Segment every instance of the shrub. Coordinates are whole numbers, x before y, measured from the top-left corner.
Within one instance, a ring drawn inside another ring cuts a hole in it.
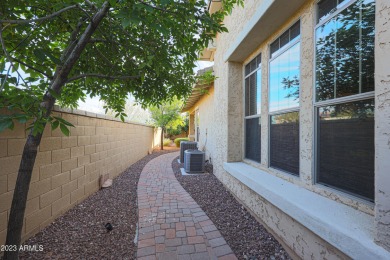
[[[169,146],[171,144],[171,140],[168,138],[164,138],[163,142],[163,146]]]
[[[174,142],[176,146],[176,147],[180,147],[180,142],[183,141],[189,141],[189,138],[176,138],[174,141]]]

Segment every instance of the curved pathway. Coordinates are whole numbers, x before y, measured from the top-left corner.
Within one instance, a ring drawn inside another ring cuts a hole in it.
[[[165,259],[169,260],[180,259],[202,260],[209,259],[237,259],[216,227],[199,206],[182,187],[177,180],[171,167],[172,160],[179,155],[178,151],[160,156],[154,159],[147,164],[142,171],[138,185],[138,193],[139,225],[137,259]]]

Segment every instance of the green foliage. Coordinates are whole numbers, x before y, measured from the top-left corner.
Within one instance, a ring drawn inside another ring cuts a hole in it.
[[[183,120],[182,124],[178,125],[177,128],[168,128],[166,131],[167,135],[171,138],[173,136],[178,135],[184,132],[185,132],[187,136],[188,132],[189,124],[189,117],[187,112],[186,114],[182,115],[184,114],[181,115],[183,119]]]
[[[196,76],[197,84],[200,85],[204,85],[209,86],[218,78],[212,73],[214,72],[210,70],[200,75]]]
[[[173,100],[164,103],[158,106],[152,106],[149,108],[151,115],[152,124],[157,127],[161,127],[164,131],[168,129],[176,129],[180,126],[184,124],[184,119],[181,115],[181,108],[183,104],[181,100],[174,98]]]
[[[18,1],[2,0],[0,6],[0,30],[2,55],[0,55],[0,109],[4,108],[10,111],[0,121],[0,131],[8,128],[12,129],[15,122],[31,120],[33,133],[41,133],[47,123],[60,128],[64,134],[69,134],[69,125],[50,117],[51,106],[47,107],[43,102],[47,96],[52,97],[62,106],[75,108],[78,100],[84,100],[87,95],[92,97],[99,96],[106,105],[106,109],[116,111],[116,116],[123,120],[126,116],[125,110],[126,98],[130,92],[143,107],[158,105],[174,96],[181,98],[187,96],[195,80],[193,73],[194,63],[200,50],[217,34],[228,31],[222,24],[225,15],[230,13],[235,4],[243,5],[243,0],[223,0],[223,9],[213,14],[208,12],[204,1],[186,1],[164,0],[139,1],[135,0],[121,1],[109,0],[109,9],[88,42],[79,53],[80,55],[72,66],[69,73],[63,78],[63,65],[74,57],[69,54],[82,39],[82,35],[91,22],[92,18],[108,1],[60,0],[22,0]],[[59,80],[64,80],[59,89],[54,90],[52,85]]]
[[[176,138],[174,141],[174,142],[176,146],[176,147],[180,147],[180,142],[183,141],[189,141],[189,138]]]
[[[163,142],[163,146],[168,146],[172,143],[171,139],[167,138],[164,138]]]

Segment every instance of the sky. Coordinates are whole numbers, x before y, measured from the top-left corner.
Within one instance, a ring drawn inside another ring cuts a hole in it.
[[[100,114],[104,114],[103,104],[104,103],[99,100],[99,97],[95,97],[93,98],[87,97],[85,101],[86,102],[79,101],[78,105],[79,105],[78,109],[87,111]],[[201,61],[197,61],[195,65],[194,72],[195,73],[199,70],[213,65],[213,62]]]

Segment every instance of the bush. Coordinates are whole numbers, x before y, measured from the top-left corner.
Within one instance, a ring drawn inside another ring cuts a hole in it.
[[[180,142],[183,141],[189,141],[189,138],[176,138],[174,141],[174,142],[176,146],[176,147],[180,147]]]
[[[171,144],[171,140],[168,138],[164,138],[163,142],[163,146],[169,146]]]

